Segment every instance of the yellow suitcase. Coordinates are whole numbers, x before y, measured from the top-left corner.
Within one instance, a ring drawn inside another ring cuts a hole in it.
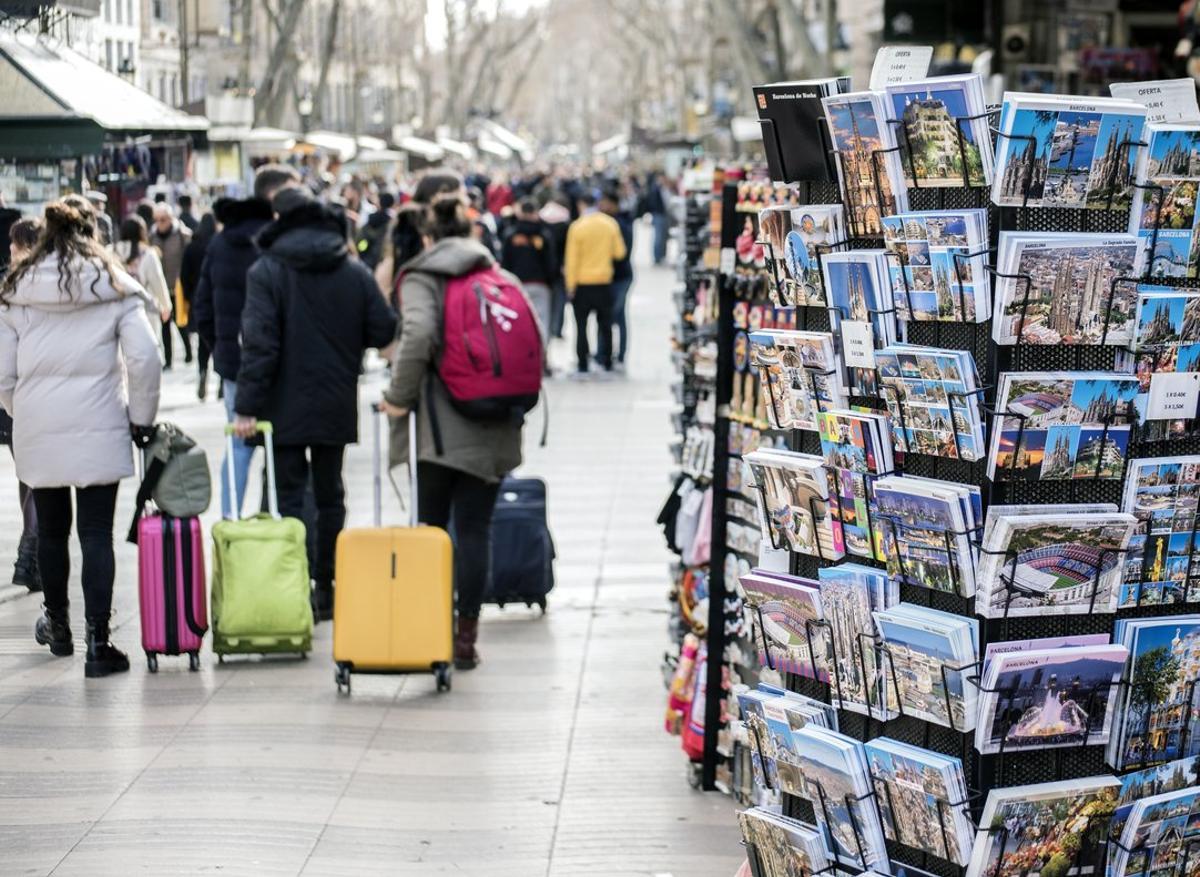
[[[416,466],[411,466],[411,527],[383,527],[381,523],[382,489],[380,422],[384,416],[377,411],[373,419],[375,528],[345,529],[338,537],[336,552],[333,656],[336,665],[335,678],[339,692],[350,693],[350,673],[434,673],[439,691],[450,690],[453,652],[453,551],[449,535],[440,528],[417,525]],[[409,417],[410,461],[415,460],[415,414]]]

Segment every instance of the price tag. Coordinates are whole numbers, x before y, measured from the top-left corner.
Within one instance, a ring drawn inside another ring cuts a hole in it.
[[[873,328],[870,322],[842,320],[841,326],[843,358],[846,367],[875,369]]]
[[[927,76],[933,53],[932,46],[886,46],[879,49],[874,62],[870,78],[869,90],[882,90],[886,85],[922,79]]]
[[[1117,83],[1110,84],[1110,91],[1113,97],[1129,100],[1147,107],[1146,123],[1191,123],[1200,122],[1200,107],[1197,103],[1195,83],[1189,78],[1172,80]]]
[[[721,249],[719,267],[720,273],[727,275],[733,274],[736,266],[736,252],[734,248],[728,247]]]
[[[1152,375],[1145,420],[1156,420],[1190,419],[1196,416],[1198,402],[1200,402],[1200,373],[1193,372],[1183,373],[1157,373]]]

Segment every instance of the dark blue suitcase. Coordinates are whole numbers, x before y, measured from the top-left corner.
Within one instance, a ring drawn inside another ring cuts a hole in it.
[[[509,477],[503,481],[497,499],[493,517],[491,575],[483,600],[503,607],[508,603],[525,603],[527,607],[538,606],[545,612],[547,596],[554,586],[554,564],[555,551],[547,520],[545,483],[542,479]]]

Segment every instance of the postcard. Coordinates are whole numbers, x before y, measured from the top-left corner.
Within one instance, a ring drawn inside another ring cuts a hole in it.
[[[809,649],[810,639],[820,640],[824,632],[812,625],[823,617],[819,583],[811,580],[774,575],[768,576],[755,571],[738,578],[756,626],[756,642],[762,666],[772,668],[781,673],[793,673],[827,682],[829,678],[827,664],[817,662]]]
[[[884,246],[889,255],[888,268],[898,320],[907,321],[932,321],[975,322],[987,320],[990,313],[990,278],[986,271],[983,251],[987,249],[988,236],[986,211],[979,210],[904,213],[883,217]]]
[[[904,147],[903,169],[906,186],[933,187],[981,186],[991,182],[991,137],[987,127],[988,118],[973,118],[984,114],[986,108],[981,75],[947,76],[888,85],[886,92],[892,119],[898,123],[892,137]]]
[[[829,852],[821,832],[796,820],[761,808],[754,808],[738,814],[743,840],[746,844],[755,848],[760,865],[765,871],[762,877],[773,875],[812,875],[829,867]]]
[[[1200,128],[1195,125],[1157,124],[1147,126],[1148,147],[1139,151],[1136,176],[1138,183],[1150,188],[1135,190],[1130,218],[1130,232],[1138,235],[1151,250],[1148,254],[1151,278],[1196,278],[1200,267],[1200,240],[1198,236],[1196,202],[1200,180]]]
[[[969,877],[1026,877],[1029,870],[1029,852],[1036,849],[1039,859],[1048,862],[1055,858],[1069,863],[1074,852],[1082,845],[1102,845],[1108,829],[1108,818],[1116,802],[1120,784],[1115,777],[1101,776],[1025,786],[993,789],[988,795],[967,873]]]
[[[822,102],[829,125],[844,202],[847,207],[847,224],[854,236],[880,235],[882,217],[902,211],[907,208],[907,193],[897,155],[888,151],[892,139],[884,121],[887,117],[882,93],[858,92],[823,98]]]
[[[834,529],[829,500],[829,482],[822,458],[809,455],[761,449],[743,456],[744,463],[749,466],[757,489],[760,506],[760,522],[764,538],[773,546],[785,547],[791,551],[833,559],[839,558],[844,552],[839,531]]]
[[[1122,508],[1137,517],[1138,523],[1126,556],[1123,583],[1118,603],[1119,607],[1166,604],[1200,601],[1200,557],[1196,556],[1197,503],[1200,498],[1200,455],[1130,460]]]
[[[982,754],[1068,746],[1107,744],[1119,693],[1118,687],[1129,652],[1123,645],[1073,647],[1026,652],[1004,653],[993,656],[981,687],[979,722],[976,728],[976,748]]]

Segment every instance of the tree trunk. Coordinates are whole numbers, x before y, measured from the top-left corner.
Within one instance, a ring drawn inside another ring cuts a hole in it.
[[[279,95],[287,93],[284,85],[289,73],[294,73],[295,63],[287,63],[290,57],[294,58],[293,43],[306,0],[290,0],[283,14],[280,26],[270,54],[264,76],[255,95],[255,124],[278,126],[281,121],[283,105]]]
[[[323,127],[329,127],[330,114],[327,99],[328,78],[333,58],[336,52],[336,44],[342,0],[332,0],[327,25],[327,31],[323,51],[314,101],[318,108],[317,113]]]

